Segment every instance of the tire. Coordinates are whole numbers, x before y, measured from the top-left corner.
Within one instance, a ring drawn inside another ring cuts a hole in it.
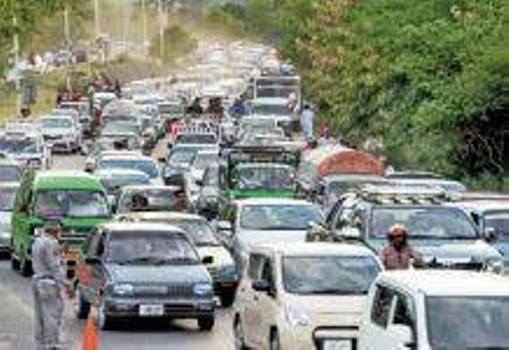
[[[225,291],[221,292],[220,297],[221,306],[224,307],[230,307],[234,303],[235,297],[235,293],[234,289],[233,291],[229,290],[231,291]]]
[[[274,330],[271,331],[269,346],[269,349],[272,350],[281,350],[281,347],[279,338],[278,331],[274,329]]]
[[[241,321],[240,322],[240,317],[237,316],[234,322],[233,328],[234,334],[235,350],[247,350],[247,348],[245,344],[245,337]]]
[[[76,294],[76,304],[77,302],[76,309],[76,315],[78,319],[87,319],[90,313],[91,305],[90,303],[85,300],[80,291],[79,287],[77,288],[76,289],[77,293]]]
[[[31,261],[26,258],[22,258],[20,262],[20,274],[24,277],[30,277],[33,273],[32,265]]]
[[[97,320],[98,326],[100,330],[108,330],[112,329],[113,323],[112,317],[108,315],[104,307],[104,303],[101,303],[97,311]]]
[[[215,317],[212,315],[210,316],[204,316],[197,319],[199,320],[197,320],[200,331],[211,331],[214,326],[215,321]]]

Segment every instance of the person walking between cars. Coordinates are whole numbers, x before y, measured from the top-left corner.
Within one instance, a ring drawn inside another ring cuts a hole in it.
[[[401,225],[393,225],[388,232],[389,245],[380,252],[380,258],[386,270],[401,270],[408,269],[412,266],[418,267],[423,266],[424,263],[421,254],[411,247],[408,242],[408,233],[405,227]]]
[[[61,259],[58,238],[61,232],[61,227],[57,224],[50,224],[44,228],[43,233],[37,236],[32,246],[32,260],[34,273],[33,282],[35,314],[35,330],[36,350],[51,350],[62,349],[60,341],[60,329],[63,321],[64,303],[63,294],[66,293],[69,298],[73,298],[73,289],[66,279]]]
[[[311,108],[309,104],[305,104],[302,112],[301,119],[302,129],[304,134],[305,140],[309,140],[313,138],[313,127],[315,115],[314,111]]]

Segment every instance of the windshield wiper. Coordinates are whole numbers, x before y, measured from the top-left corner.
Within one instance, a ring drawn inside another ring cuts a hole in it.
[[[150,263],[161,264],[169,260],[170,259],[164,258],[166,257],[148,256],[141,256],[143,257],[138,257],[130,259],[126,259],[117,263],[122,265],[126,264],[145,263]]]
[[[165,261],[169,263],[184,264],[197,264],[199,261],[197,259],[188,257],[182,257],[180,258],[170,258]]]
[[[329,289],[314,290],[309,293],[316,294],[325,294],[344,295],[350,295],[367,294],[367,290],[351,290],[341,289],[331,288]]]

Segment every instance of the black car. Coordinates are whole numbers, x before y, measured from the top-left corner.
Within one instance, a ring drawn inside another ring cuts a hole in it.
[[[88,241],[78,268],[77,298],[79,299],[77,314],[80,319],[88,317],[91,305],[98,305],[98,322],[101,329],[110,328],[113,321],[120,319],[141,318],[196,319],[200,330],[211,330],[214,324],[215,312],[214,292],[211,278],[206,268],[202,263],[194,246],[183,231],[173,226],[160,224],[127,222],[125,223],[111,223],[100,225]]]

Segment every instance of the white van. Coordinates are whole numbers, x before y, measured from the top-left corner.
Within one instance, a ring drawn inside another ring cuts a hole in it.
[[[382,269],[380,262],[370,250],[362,246],[353,244],[291,242],[291,244],[271,242],[255,245],[250,252],[246,271],[241,280],[234,305],[234,324],[235,348],[308,350],[312,349],[335,350],[355,350],[359,324],[365,300],[370,286]]]
[[[441,349],[506,349],[509,344],[509,279],[489,273],[442,270],[410,271],[384,272],[371,287],[361,324],[358,350],[411,349],[422,350]]]

